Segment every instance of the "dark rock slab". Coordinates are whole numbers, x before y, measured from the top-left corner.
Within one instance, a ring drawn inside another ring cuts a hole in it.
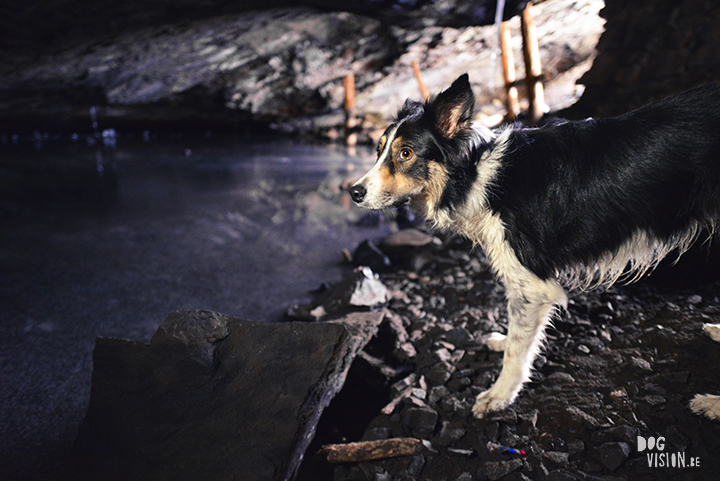
[[[89,409],[76,439],[75,453],[85,479],[151,480],[245,479],[289,480],[294,476],[313,436],[321,413],[342,386],[352,360],[375,333],[384,314],[380,312],[353,313],[340,320],[326,323],[267,323],[242,320],[207,311],[181,311],[169,314],[148,345],[125,340],[98,338],[94,353],[94,368]]]

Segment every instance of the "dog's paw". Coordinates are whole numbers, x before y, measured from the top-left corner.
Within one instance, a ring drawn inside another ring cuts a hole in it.
[[[707,323],[703,325],[703,331],[713,340],[720,343],[720,324],[711,324]]]
[[[478,419],[482,419],[486,414],[504,409],[512,403],[513,398],[499,397],[495,394],[492,388],[486,391],[485,391],[477,396],[476,401],[472,409],[473,415]]]
[[[720,396],[705,394],[699,394],[694,397],[690,403],[690,409],[697,414],[703,415],[714,420],[720,420]]]
[[[505,350],[507,336],[501,333],[497,332],[493,332],[487,337],[486,344],[489,349],[496,352],[501,352]]]

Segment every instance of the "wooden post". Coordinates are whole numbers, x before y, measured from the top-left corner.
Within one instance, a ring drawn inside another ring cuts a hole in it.
[[[429,96],[428,90],[421,76],[419,64],[417,61],[412,61],[412,67],[419,85],[420,90],[424,100],[428,100]]]
[[[345,137],[347,145],[351,146],[357,144],[357,135],[354,131],[357,124],[357,120],[355,114],[355,87],[354,74],[351,72],[343,77],[343,83],[345,91],[345,97],[344,108],[346,116],[345,123]]]
[[[500,41],[502,60],[503,71],[506,94],[506,110],[507,108],[506,120],[513,121],[517,118],[517,114],[519,110],[518,93],[515,83],[516,77],[513,52],[510,43],[511,36],[508,22],[501,22],[500,29]]]
[[[413,438],[391,438],[391,439],[340,444],[327,445],[323,447],[320,453],[324,455],[329,463],[358,462],[390,458],[404,456],[411,456],[420,453],[424,446],[421,440]]]
[[[530,102],[529,115],[529,123],[534,126],[539,121],[543,114],[544,102],[544,93],[541,78],[542,73],[540,62],[539,49],[532,15],[530,10],[531,4],[529,1],[527,5],[523,11],[521,17],[521,23],[523,43],[523,49],[528,97]]]

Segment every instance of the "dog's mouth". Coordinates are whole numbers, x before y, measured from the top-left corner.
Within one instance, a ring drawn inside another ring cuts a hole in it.
[[[358,206],[370,210],[381,211],[385,210],[398,208],[410,205],[412,201],[412,197],[404,197],[394,200],[390,200],[388,199],[384,202],[377,203],[369,202],[364,202],[356,203]]]
[[[352,200],[359,206],[371,210],[383,210],[391,208],[396,208],[405,206],[411,203],[413,196],[410,192],[399,195],[389,192],[383,192],[377,193],[372,190],[368,191],[367,187],[361,183],[357,183],[351,187],[348,191]]]
[[[398,208],[406,206],[410,204],[412,199],[410,196],[404,196],[406,197],[402,197],[391,204],[392,209],[393,208]]]

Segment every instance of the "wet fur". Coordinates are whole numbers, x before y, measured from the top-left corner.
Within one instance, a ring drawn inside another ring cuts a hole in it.
[[[506,290],[508,302],[508,332],[505,340],[494,339],[498,348],[504,348],[504,367],[494,386],[479,395],[473,410],[477,417],[510,405],[530,376],[532,363],[543,341],[544,330],[558,308],[567,304],[566,289],[580,289],[609,285],[621,278],[631,281],[651,269],[672,250],[680,254],[690,246],[703,227],[713,233],[720,208],[720,84],[707,85],[614,118],[572,122],[560,121],[538,128],[514,127],[493,131],[472,125],[474,97],[466,74],[457,79],[450,88],[424,104],[407,101],[380,141],[377,164],[350,189],[352,198],[361,206],[379,210],[408,202],[436,226],[463,234],[482,247]],[[410,150],[413,157],[403,158]]]

